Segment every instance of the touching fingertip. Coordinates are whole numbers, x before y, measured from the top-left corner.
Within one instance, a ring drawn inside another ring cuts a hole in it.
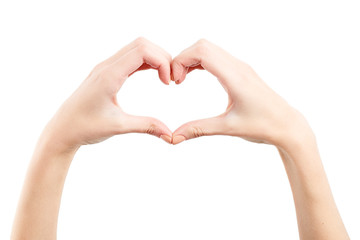
[[[161,79],[161,80],[165,85],[169,85],[170,84],[170,80],[168,79]]]
[[[166,135],[160,135],[160,138],[166,142],[170,144],[171,144],[172,140],[172,138],[170,136]]]
[[[168,86],[170,84],[172,80],[172,76],[170,75],[167,80]]]
[[[185,137],[181,135],[176,135],[178,136],[174,136],[172,140],[172,144],[174,144],[175,145],[180,143],[184,141],[185,140],[187,139]]]

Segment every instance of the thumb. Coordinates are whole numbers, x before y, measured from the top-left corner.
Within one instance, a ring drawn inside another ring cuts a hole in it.
[[[217,135],[221,135],[226,134],[226,127],[225,120],[223,116],[219,116],[215,117],[197,120],[186,123],[178,128],[173,134],[172,142],[174,145],[186,140],[203,136]]]
[[[144,133],[156,136],[161,138],[165,141],[169,143],[171,143],[172,136],[172,132],[170,130],[164,123],[157,119],[150,117],[137,116],[131,115],[127,115],[124,120],[123,122],[124,124],[124,128],[126,128],[126,133]]]

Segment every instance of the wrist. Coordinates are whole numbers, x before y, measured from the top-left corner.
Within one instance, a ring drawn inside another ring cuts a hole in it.
[[[34,152],[34,159],[40,159],[46,161],[55,161],[61,163],[65,163],[66,165],[70,164],[73,158],[80,146],[81,145],[75,146],[70,146],[66,144],[54,135],[49,132],[45,129],[39,138]]]
[[[287,140],[276,146],[280,154],[283,161],[285,167],[297,171],[304,172],[305,174],[318,171],[322,169],[322,164],[316,141],[315,136],[311,133],[306,134],[302,133],[293,135],[288,137]]]
[[[70,130],[67,123],[59,120],[61,120],[56,114],[48,123],[45,127],[40,136],[38,140],[37,147],[35,147],[41,151],[44,150],[49,153],[53,155],[74,155],[81,145],[72,140],[71,133],[69,135],[68,131]]]
[[[288,153],[304,151],[317,151],[317,147],[316,138],[310,126],[304,116],[294,108],[291,108],[286,115],[285,120],[280,126],[280,130],[277,131],[277,136],[274,141],[274,145],[278,148]]]

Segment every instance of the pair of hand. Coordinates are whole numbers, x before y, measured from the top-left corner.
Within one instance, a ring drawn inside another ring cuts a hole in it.
[[[264,83],[249,65],[237,59],[217,46],[205,40],[200,40],[173,59],[167,52],[144,38],[138,38],[111,57],[97,65],[86,79],[61,107],[47,126],[45,131],[48,138],[55,142],[59,152],[73,149],[85,144],[97,143],[114,135],[134,132],[151,134],[160,137],[168,143],[177,144],[185,140],[206,135],[226,135],[237,136],[255,142],[267,143],[286,148],[286,144],[292,141],[300,141],[301,137],[311,133],[311,131],[303,131],[304,127],[309,129],[305,119],[284,100]],[[172,133],[166,125],[157,119],[130,115],[124,112],[117,101],[116,95],[126,79],[138,70],[157,69],[161,80],[165,85],[173,81],[177,84],[181,84],[189,72],[196,69],[204,69],[216,76],[228,94],[229,98],[228,105],[224,113],[212,118],[198,120],[186,123]]]
[[[218,134],[238,136],[251,141],[273,144],[277,146],[288,175],[294,198],[298,220],[300,239],[349,239],[330,190],[317,148],[314,135],[303,116],[266,85],[248,65],[238,60],[220,48],[205,40],[201,40],[172,59],[170,55],[157,46],[142,38],[139,38],[108,59],[96,66],[79,88],[69,97],[46,127],[35,152],[29,168],[14,224],[12,239],[56,239],[56,228],[62,190],[68,169],[76,151],[80,145],[99,142],[114,135],[133,132],[150,134],[160,137],[169,143],[177,144],[184,140],[206,135],[214,135]],[[173,133],[161,122],[155,118],[134,116],[125,113],[117,101],[116,95],[126,79],[134,72],[151,68],[158,69],[160,80],[167,85],[171,80],[179,84],[185,80],[186,74],[196,69],[204,69],[216,76],[228,94],[229,102],[225,112],[216,117],[189,122],[181,126]]]

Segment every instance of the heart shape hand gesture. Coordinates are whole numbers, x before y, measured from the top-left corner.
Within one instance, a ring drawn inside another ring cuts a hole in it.
[[[307,126],[307,122],[298,111],[293,108],[262,81],[250,66],[234,57],[217,46],[205,40],[200,40],[173,59],[164,50],[143,38],[138,38],[111,57],[97,65],[81,85],[60,108],[45,130],[48,139],[52,139],[57,143],[52,145],[55,151],[65,151],[76,148],[82,145],[99,142],[114,135],[134,132],[139,133],[146,133],[160,137],[168,143],[177,144],[185,140],[207,135],[226,135],[237,136],[255,142],[267,143],[286,148],[287,144],[291,141],[299,141],[313,132],[309,131],[302,132],[300,137],[296,128],[300,126]],[[151,68],[158,70],[160,80],[167,85],[172,80],[181,85],[188,73],[196,69],[203,69],[214,75],[220,82],[229,96],[229,101],[225,112],[215,117],[187,122],[172,133],[165,124],[154,118],[129,115],[121,109],[121,103],[117,102],[116,96],[125,80],[135,72]]]
[[[68,169],[77,149],[82,145],[99,142],[114,135],[134,132],[151,134],[161,138],[169,143],[177,144],[185,140],[207,135],[226,135],[237,136],[253,142],[274,144],[278,149],[287,172],[293,193],[301,239],[349,239],[331,193],[317,148],[315,136],[304,117],[264,83],[251,67],[208,41],[202,39],[173,58],[161,48],[141,37],[125,47],[108,59],[97,65],[81,85],[65,102],[47,125],[40,139],[29,168],[13,228],[12,239],[56,239],[56,228],[62,190]],[[206,70],[215,76],[228,94],[228,105],[225,112],[215,117],[187,122],[172,133],[165,124],[155,118],[129,115],[123,111],[116,97],[125,80],[135,72],[151,68],[157,69],[162,83],[169,84],[171,80],[181,85],[188,73],[196,69]]]

